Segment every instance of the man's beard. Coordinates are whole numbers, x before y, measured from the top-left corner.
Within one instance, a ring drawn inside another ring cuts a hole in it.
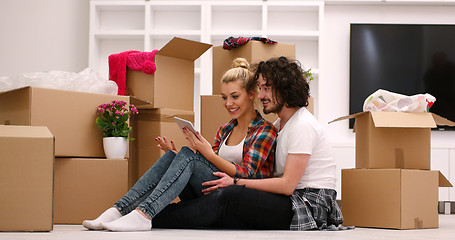
[[[272,104],[274,105],[267,109],[264,105],[263,109],[263,113],[266,114],[272,113],[276,113],[280,112],[284,105],[282,104],[278,104],[280,103],[273,102],[274,103]],[[268,98],[267,100],[271,103],[273,103]]]

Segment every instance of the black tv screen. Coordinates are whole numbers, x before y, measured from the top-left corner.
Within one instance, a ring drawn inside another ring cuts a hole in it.
[[[412,95],[423,93],[429,93],[437,99],[430,111],[455,122],[455,25],[405,24],[351,24],[350,39],[350,114],[363,111],[363,104],[366,98],[378,89],[382,89],[401,94]],[[455,127],[439,127],[438,130],[455,130]],[[354,121],[350,121],[351,129]]]

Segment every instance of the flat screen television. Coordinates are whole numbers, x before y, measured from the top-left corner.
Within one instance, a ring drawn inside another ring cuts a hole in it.
[[[413,24],[351,24],[350,29],[350,114],[362,111],[365,99],[378,89],[382,89],[407,95],[413,95],[421,93],[429,93],[437,99],[430,111],[455,122],[455,25]],[[455,127],[447,127],[443,126],[436,129],[441,130],[455,130]],[[350,129],[353,125],[353,121],[350,121]]]

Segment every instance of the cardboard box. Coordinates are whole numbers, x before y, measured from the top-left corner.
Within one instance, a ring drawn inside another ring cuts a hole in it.
[[[149,105],[138,106],[138,108],[140,113],[132,119],[134,125],[133,129],[136,140],[132,141],[134,146],[134,150],[137,154],[133,163],[133,184],[165,153],[157,147],[156,137],[161,136],[173,141],[178,149],[189,144],[173,118],[175,116],[188,120],[194,123],[194,112],[192,111],[162,108],[154,108]]]
[[[430,170],[431,129],[440,124],[439,118],[434,118],[431,113],[415,113],[393,112],[363,112],[347,116],[336,119],[330,122],[346,119],[355,118],[355,123],[354,130],[356,134],[356,168],[375,168],[379,169],[386,168],[419,169]]]
[[[407,229],[438,228],[438,186],[452,186],[439,171],[399,169],[342,169],[342,187],[341,191],[342,197],[342,211],[344,219],[343,225],[350,226],[382,228]]]
[[[201,95],[201,133],[212,145],[214,142],[215,136],[221,125],[230,121],[232,119],[223,104],[222,101],[221,95]],[[273,123],[278,119],[277,115],[273,113],[268,114],[264,114],[262,105],[259,100],[255,105],[258,110],[265,119]],[[309,100],[310,104],[307,108],[309,111],[313,113],[313,99],[311,96]]]
[[[175,37],[155,54],[156,73],[152,74],[146,74],[140,71],[127,70],[126,87],[126,94],[144,100],[149,101],[152,106],[156,108],[172,108],[193,111],[194,93],[194,61],[212,46],[212,45]]]
[[[103,149],[102,140],[103,136],[101,131],[95,122],[96,116],[96,109],[100,104],[107,103],[113,100],[121,100],[130,103],[130,97],[113,95],[99,94],[32,87],[27,87],[0,93],[0,124],[11,125],[47,126],[55,138],[55,155],[59,157],[105,157]]]
[[[56,158],[55,162],[54,197],[54,224],[81,224],[83,220],[90,219],[94,219],[125,195],[129,189],[128,184],[128,160],[114,159],[78,158]]]
[[[50,231],[53,229],[52,211],[53,197],[54,147],[54,138],[50,131],[45,127],[15,126],[6,126],[0,125],[0,197],[0,231]]]
[[[265,44],[259,41],[250,41],[244,45],[240,47],[229,50],[224,50],[222,46],[213,47],[213,68],[212,72],[213,80],[212,78],[213,83],[212,94],[214,95],[218,95],[221,93],[220,86],[220,82],[222,77],[226,71],[232,68],[232,63],[234,59],[240,57],[244,58],[251,64],[256,63],[267,60],[273,57],[285,56],[292,59],[295,59],[295,44],[285,44],[281,43],[273,44]]]

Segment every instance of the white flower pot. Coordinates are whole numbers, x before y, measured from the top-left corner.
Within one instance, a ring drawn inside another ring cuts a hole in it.
[[[111,159],[124,159],[126,155],[127,149],[127,138],[125,137],[104,137],[103,140],[103,145],[106,158]]]

